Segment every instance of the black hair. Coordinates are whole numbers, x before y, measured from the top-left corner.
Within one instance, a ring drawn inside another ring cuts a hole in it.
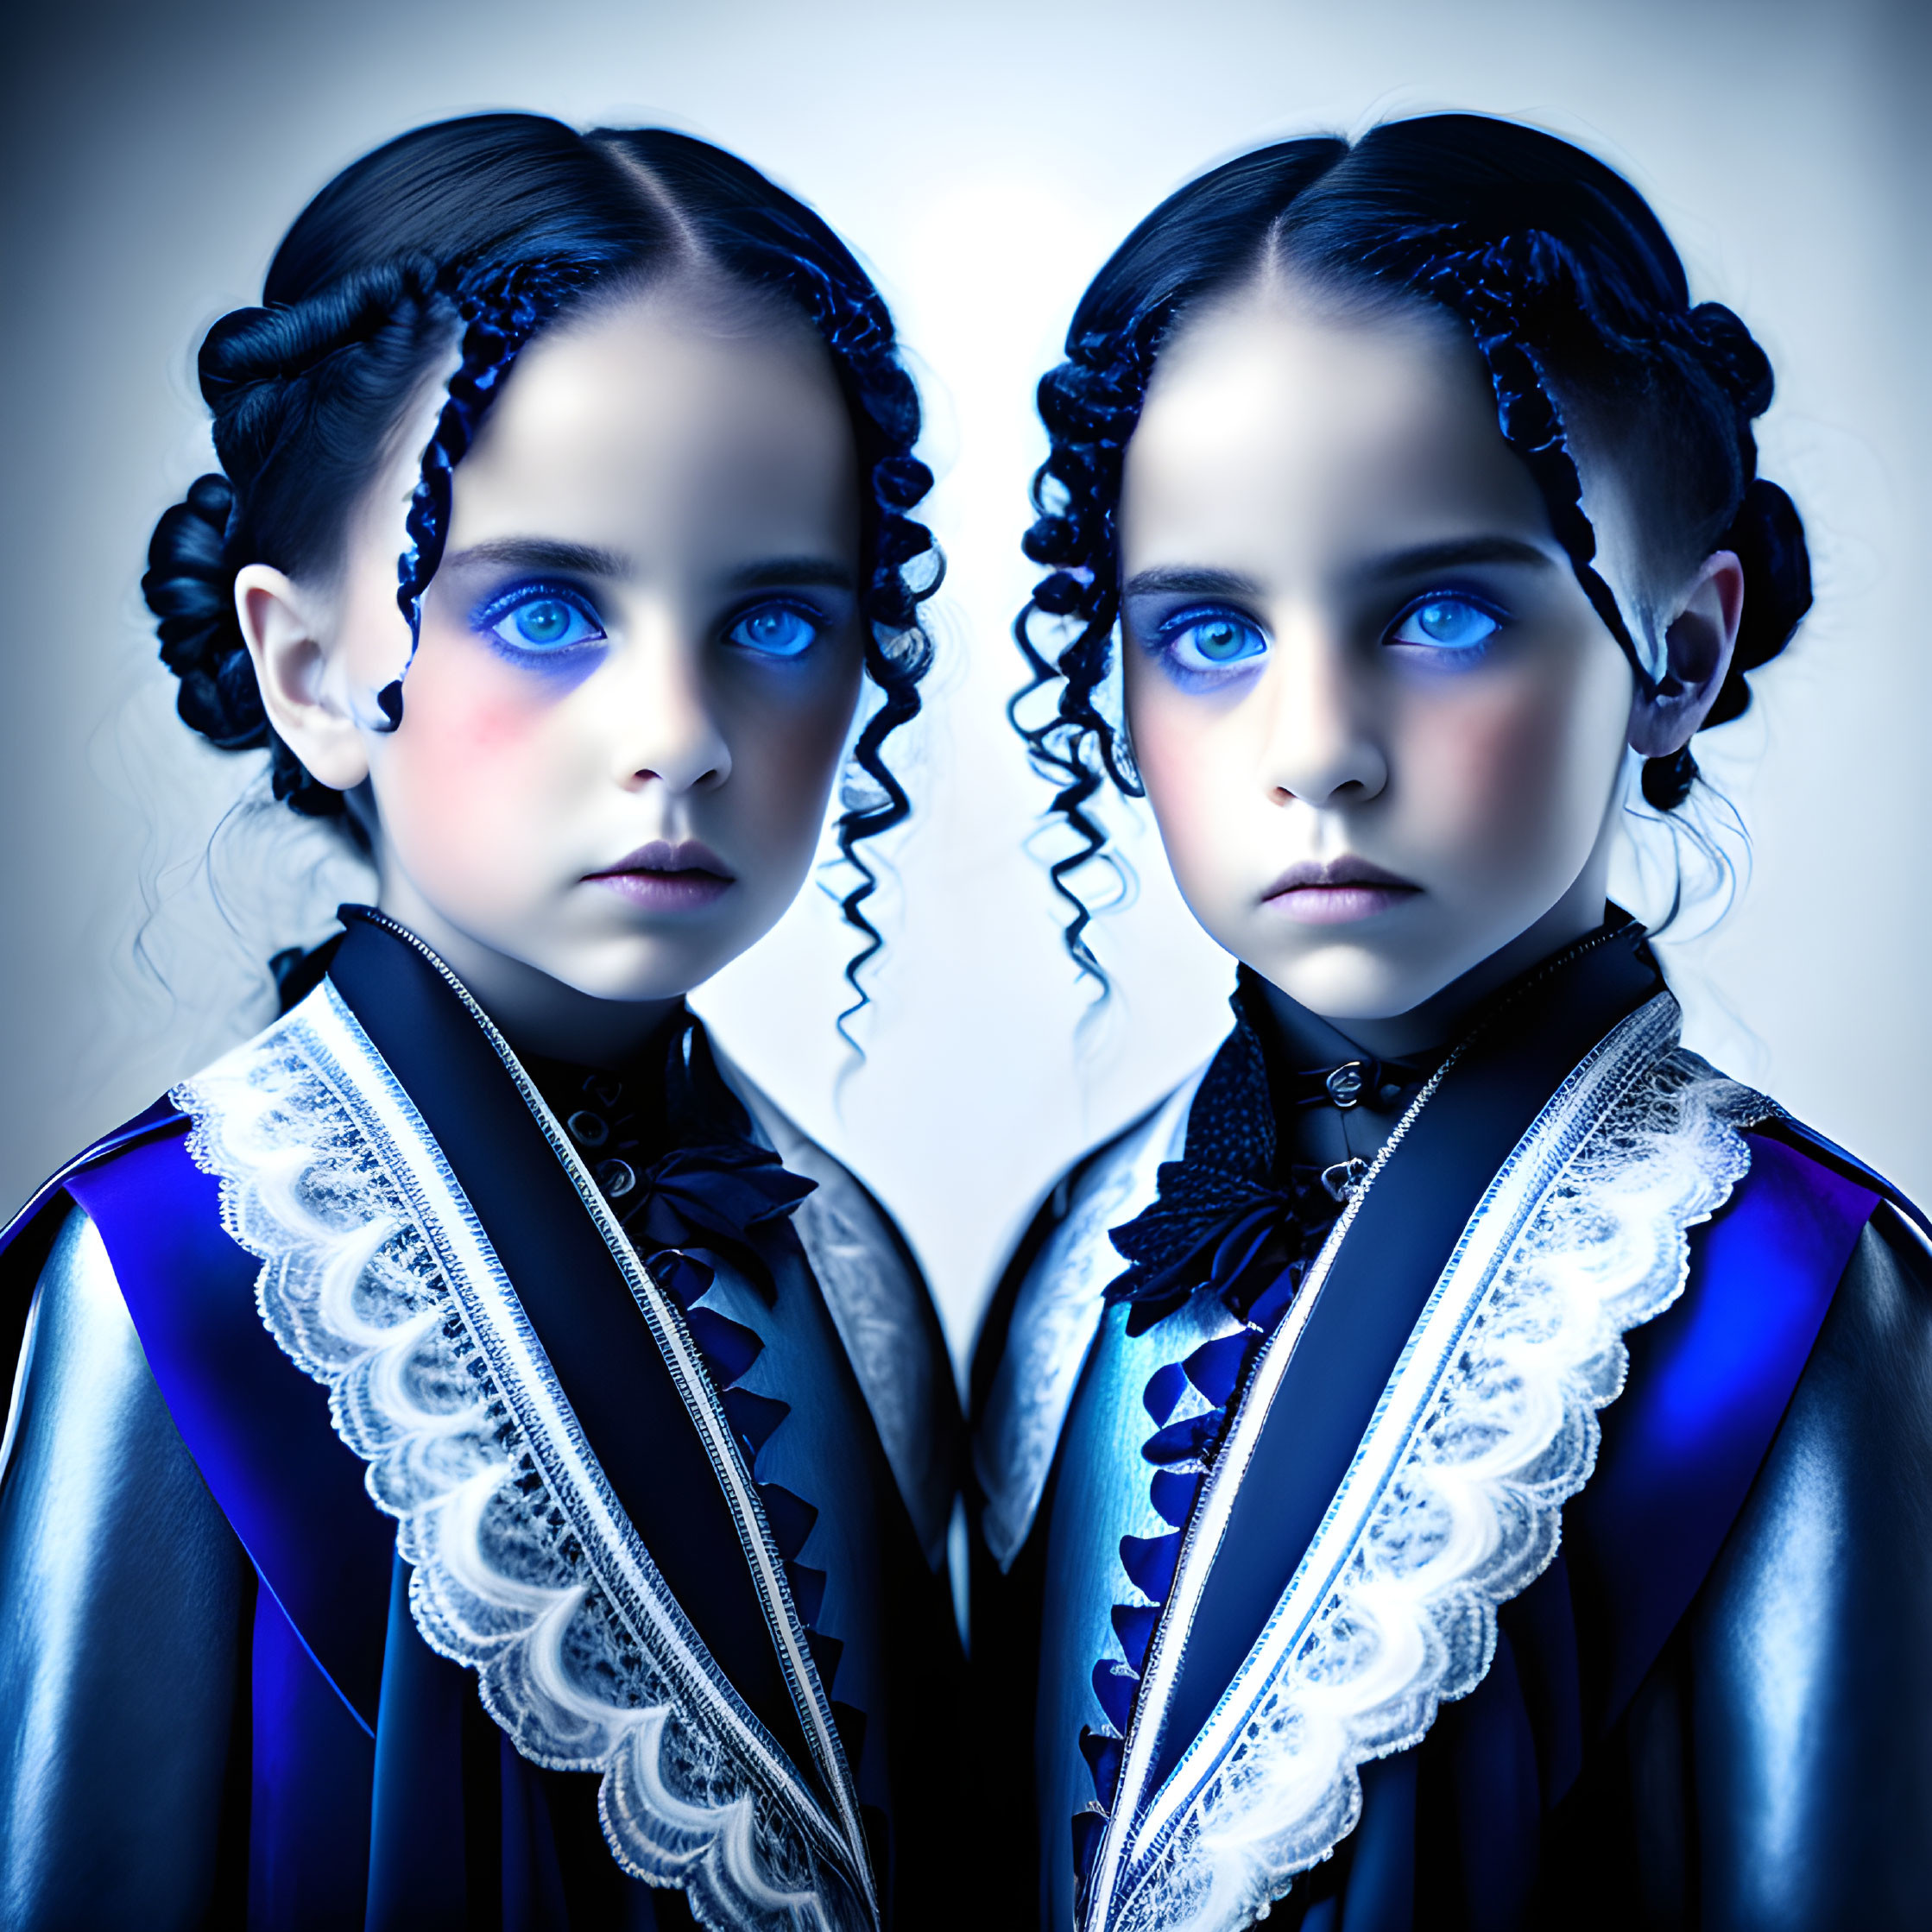
[[[184,722],[224,750],[269,749],[274,794],[302,814],[342,814],[344,795],[315,781],[269,725],[234,607],[234,577],[250,560],[300,575],[334,568],[355,502],[382,470],[406,409],[460,331],[461,351],[411,505],[398,596],[412,634],[447,529],[451,474],[522,345],[587,291],[692,270],[760,294],[797,312],[825,343],[852,423],[860,461],[865,670],[883,696],[861,731],[853,755],[870,785],[843,800],[839,847],[860,877],[842,904],[862,943],[845,969],[858,1007],[866,1000],[858,973],[882,944],[864,908],[877,879],[857,845],[904,820],[910,803],[881,754],[885,739],[919,711],[918,687],[932,655],[917,608],[939,580],[931,535],[907,514],[931,487],[931,473],[912,455],[921,415],[883,300],[851,253],[817,214],[730,153],[666,129],[579,131],[545,117],[504,113],[468,117],[416,129],[356,161],[320,192],[294,224],[270,263],[261,306],[225,314],[206,334],[198,363],[222,473],[200,477],[156,525],[143,584]],[[389,728],[401,717],[401,680],[378,695]]]
[[[1066,360],[1042,378],[1037,397],[1051,448],[1034,479],[1026,554],[1049,569],[1014,625],[1032,678],[1008,709],[1077,844],[1050,868],[1055,887],[1071,907],[1065,944],[1077,964],[1105,982],[1083,937],[1090,916],[1071,876],[1105,854],[1105,834],[1088,807],[1105,780],[1133,797],[1142,790],[1117,728],[1099,709],[1120,609],[1115,523],[1124,455],[1161,349],[1203,303],[1275,270],[1376,301],[1426,301],[1468,326],[1491,380],[1502,436],[1532,473],[1579,583],[1645,684],[1654,681],[1610,590],[1593,565],[1596,538],[1584,510],[1565,424],[1601,438],[1613,467],[1644,471],[1632,502],[1649,555],[1687,568],[1716,548],[1737,552],[1746,579],[1742,618],[1731,667],[1705,725],[1736,718],[1750,703],[1746,676],[1781,651],[1812,601],[1805,534],[1789,496],[1758,474],[1752,420],[1769,406],[1774,384],[1770,363],[1738,316],[1714,301],[1692,306],[1681,260],[1643,197],[1611,168],[1557,137],[1498,118],[1446,114],[1385,123],[1353,144],[1335,136],[1288,141],[1226,163],[1175,193],[1133,231],[1085,291],[1066,338]],[[1644,763],[1643,795],[1661,813],[1683,805],[1699,773],[1689,748]],[[1048,685],[1058,685],[1054,716],[1031,726],[1021,720],[1026,701]],[[1064,641],[1051,657],[1032,635],[1036,613],[1062,622]]]

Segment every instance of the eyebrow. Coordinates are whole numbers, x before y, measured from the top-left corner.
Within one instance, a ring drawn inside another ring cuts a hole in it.
[[[1423,576],[1439,571],[1485,564],[1510,564],[1549,569],[1558,567],[1547,552],[1525,540],[1498,534],[1446,540],[1386,553],[1360,566],[1353,574],[1370,581]],[[1199,566],[1158,566],[1135,575],[1123,588],[1124,598],[1173,595],[1209,597],[1256,598],[1264,594],[1257,580],[1238,572]]]
[[[1481,564],[1512,564],[1546,568],[1557,567],[1548,552],[1526,540],[1501,534],[1490,534],[1419,546],[1385,554],[1362,565],[1355,574],[1369,579],[1412,577],[1442,570]]]
[[[622,579],[636,575],[635,562],[622,552],[565,540],[532,536],[492,540],[475,545],[443,559],[445,570],[476,565],[562,572],[605,579]],[[849,566],[824,557],[798,556],[765,559],[725,572],[722,588],[734,591],[785,586],[815,587],[855,591],[857,583]]]
[[[723,581],[725,588],[735,590],[794,586],[822,588],[849,591],[857,589],[854,571],[842,562],[822,557],[800,556],[775,558],[740,567],[726,573]]]
[[[1240,573],[1206,568],[1187,567],[1156,567],[1137,574],[1124,586],[1122,595],[1128,597],[1175,594],[1201,597],[1257,597],[1262,594],[1260,584]]]
[[[481,542],[443,559],[445,569],[479,565],[562,571],[582,576],[608,578],[623,578],[632,573],[631,561],[619,552],[559,540],[534,537],[514,537]]]

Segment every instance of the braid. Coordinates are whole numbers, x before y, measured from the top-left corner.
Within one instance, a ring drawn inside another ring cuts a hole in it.
[[[283,447],[306,426],[306,384],[334,358],[373,342],[407,312],[420,313],[432,300],[438,279],[434,264],[410,256],[350,273],[300,304],[234,310],[213,325],[199,351],[198,369],[202,394],[214,416],[213,434],[217,456],[237,488],[246,494]]]
[[[356,378],[349,366],[390,338],[404,361],[415,360],[434,300],[434,265],[407,256],[350,274],[301,303],[233,311],[212,327],[199,356],[199,386],[213,415],[213,441],[224,473],[204,476],[160,519],[149,546],[142,595],[156,618],[163,662],[180,681],[176,708],[184,723],[224,750],[269,748],[274,795],[304,815],[340,814],[343,795],[313,780],[268,723],[234,604],[234,581],[243,561],[273,557],[293,567],[303,564],[301,532],[256,529],[249,512],[265,479],[302,456],[319,418]]]
[[[1064,942],[1078,969],[1106,985],[1085,937],[1091,916],[1076,877],[1089,863],[1114,864],[1092,802],[1107,782],[1128,797],[1141,792],[1127,745],[1095,700],[1109,671],[1120,603],[1115,520],[1124,460],[1159,352],[1196,305],[1272,267],[1442,307],[1468,325],[1493,394],[1500,433],[1533,477],[1578,584],[1647,689],[1666,672],[1664,639],[1638,640],[1595,563],[1598,546],[1553,383],[1589,407],[1611,406],[1613,432],[1635,418],[1664,450],[1644,507],[1666,549],[1735,552],[1748,587],[1729,672],[1704,722],[1717,726],[1743,713],[1751,698],[1746,675],[1777,656],[1809,608],[1812,593],[1802,522],[1785,492],[1758,476],[1752,421],[1771,401],[1771,368],[1740,320],[1720,304],[1690,306],[1681,264],[1651,212],[1619,177],[1552,136],[1477,117],[1431,117],[1378,127],[1353,148],[1329,138],[1292,142],[1230,162],[1179,191],[1130,234],[1081,300],[1064,361],[1040,382],[1038,401],[1051,451],[1034,478],[1025,554],[1047,570],[1013,626],[1028,679],[1007,709],[1074,843],[1049,866],[1053,887],[1070,909]],[[1699,774],[1689,748],[1644,763],[1643,796],[1662,811],[1683,804]],[[1041,616],[1060,626],[1054,648],[1035,636]],[[1051,686],[1056,703],[1043,720],[1032,701]]]
[[[859,876],[842,904],[862,944],[845,971],[856,997],[840,1027],[866,1002],[859,975],[881,944],[867,909],[879,881],[861,845],[906,819],[910,801],[884,759],[887,739],[919,711],[918,685],[933,655],[918,610],[941,576],[931,534],[908,514],[931,487],[931,471],[912,454],[921,420],[916,391],[899,361],[890,314],[858,262],[818,216],[742,161],[703,142],[661,129],[578,131],[539,117],[487,114],[421,128],[363,158],[323,190],[285,238],[268,272],[267,305],[224,316],[207,335],[199,367],[224,474],[203,477],[159,521],[143,584],[184,721],[224,749],[268,748],[275,796],[302,812],[341,814],[344,797],[312,779],[269,725],[234,607],[237,568],[258,559],[294,574],[328,568],[340,557],[350,515],[376,477],[396,426],[435,360],[456,339],[461,346],[413,489],[397,573],[397,603],[409,627],[408,661],[377,696],[373,728],[393,730],[402,717],[404,680],[420,640],[421,605],[449,538],[454,475],[521,350],[566,304],[598,279],[644,282],[691,269],[773,294],[799,311],[828,346],[858,447],[863,556],[864,667],[882,697],[859,733],[837,832],[841,852]]]
[[[1713,544],[1737,553],[1752,589],[1745,603],[1729,673],[1706,720],[1706,729],[1729,722],[1746,710],[1752,696],[1745,677],[1777,655],[1812,603],[1810,570],[1802,521],[1788,494],[1776,483],[1758,475],[1754,420],[1770,407],[1775,386],[1771,363],[1739,316],[1720,302],[1705,302],[1688,311],[1683,325],[1687,353],[1728,399],[1735,414],[1739,492],[1734,512]]]
[[[1715,392],[1730,428],[1725,510],[1714,528],[1700,533],[1700,553],[1723,547],[1736,552],[1752,587],[1724,683],[1703,723],[1707,729],[1740,716],[1751,702],[1746,676],[1779,652],[1811,603],[1809,564],[1798,513],[1780,487],[1758,477],[1753,420],[1770,406],[1774,387],[1771,364],[1739,317],[1720,303],[1657,310],[1589,275],[1558,237],[1537,229],[1471,244],[1451,225],[1411,230],[1370,256],[1369,268],[1458,315],[1468,323],[1491,380],[1503,438],[1531,471],[1580,584],[1646,688],[1654,687],[1667,666],[1662,639],[1640,652],[1607,584],[1594,566],[1596,537],[1582,502],[1581,483],[1544,367],[1551,351],[1583,333],[1594,350]],[[1690,747],[1645,761],[1640,786],[1647,802],[1662,812],[1683,805],[1701,774]]]
[[[839,1031],[856,1050],[849,1023],[868,1001],[861,972],[884,944],[865,907],[878,890],[878,875],[859,843],[890,830],[910,816],[910,799],[882,755],[886,739],[919,712],[918,685],[931,666],[932,645],[919,620],[919,605],[939,587],[944,566],[929,528],[907,515],[933,486],[931,470],[912,453],[921,426],[917,391],[900,362],[891,319],[877,293],[856,274],[846,278],[791,245],[782,231],[772,243],[740,250],[736,260],[803,309],[830,350],[856,431],[862,478],[862,549],[871,563],[859,605],[867,626],[863,665],[882,697],[860,732],[852,756],[862,777],[844,785],[836,835],[843,858],[860,876],[841,900],[842,915],[861,938],[843,972],[854,998],[838,1018]],[[907,567],[921,558],[929,562],[916,577]]]
[[[1114,523],[1124,453],[1140,413],[1152,359],[1142,345],[1158,334],[1157,318],[1116,338],[1089,333],[1074,342],[1072,357],[1042,378],[1038,403],[1051,441],[1051,453],[1034,477],[1030,496],[1037,516],[1022,542],[1026,556],[1050,569],[1014,622],[1013,635],[1028,667],[1029,681],[1008,703],[1007,712],[1037,770],[1057,787],[1050,807],[1074,835],[1076,844],[1047,868],[1053,889],[1070,909],[1063,942],[1076,967],[1105,991],[1108,982],[1084,936],[1094,914],[1075,884],[1075,874],[1095,861],[1120,873],[1120,862],[1105,850],[1106,833],[1087,807],[1108,780],[1126,797],[1143,792],[1126,746],[1095,699],[1109,671],[1120,603]],[[1038,613],[1059,622],[1064,639],[1056,656],[1049,657],[1032,639],[1032,623]],[[1021,710],[1038,691],[1059,681],[1054,714],[1039,724],[1026,724]]]
[[[397,602],[410,629],[409,657],[401,673],[377,694],[386,730],[395,730],[402,718],[402,681],[420,645],[422,599],[441,559],[450,523],[453,470],[470,449],[484,416],[521,350],[594,271],[588,264],[540,260],[454,277],[458,313],[464,323],[459,368],[449,379],[445,403],[424,453],[407,518],[407,546],[399,562]]]
[[[1579,585],[1644,684],[1653,684],[1661,667],[1639,651],[1610,588],[1594,565],[1597,537],[1582,505],[1581,480],[1540,360],[1531,344],[1552,313],[1591,312],[1588,292],[1567,249],[1553,236],[1534,230],[1474,245],[1455,245],[1461,237],[1453,230],[1434,226],[1405,233],[1370,256],[1370,275],[1390,273],[1404,286],[1468,322],[1495,395],[1499,426],[1505,441],[1531,473]]]

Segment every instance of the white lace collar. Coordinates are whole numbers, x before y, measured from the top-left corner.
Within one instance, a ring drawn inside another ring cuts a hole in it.
[[[1342,1241],[1407,1127],[1398,1127],[1325,1247],[1291,1314],[1266,1346],[1203,1488],[1142,1678],[1112,1813],[1098,1853],[1083,1932],[1224,1932],[1253,1922],[1352,1829],[1360,1809],[1359,1765],[1418,1743],[1443,1701],[1468,1695],[1490,1666],[1498,1607],[1526,1588],[1556,1553],[1563,1507],[1594,1468],[1600,1410],[1620,1392],[1628,1357],[1621,1337],[1672,1304],[1687,1279],[1687,1229],[1720,1208],[1749,1165],[1741,1131],[1770,1105],[1678,1049],[1676,1002],[1661,993],[1613,1029],[1550,1101],[1488,1188],[1430,1294],[1334,1501],[1266,1627],[1200,1733],[1157,1790],[1150,1787],[1162,1726],[1195,1613],[1247,1463]],[[1073,1360],[1041,1380],[1070,1397],[1098,1319],[1101,1287],[1120,1268],[1106,1235],[1129,1200],[1152,1196],[1152,1170],[1177,1129],[1167,1108],[1088,1174],[1083,1192],[1108,1213],[1049,1252],[1022,1293],[1029,1334],[1071,1339]],[[1018,1549],[1039,1494],[1025,1451],[1009,1455],[1007,1539]],[[1066,1404],[1055,1394],[1049,1461]]]
[[[431,1648],[477,1671],[483,1702],[522,1755],[539,1765],[603,1773],[600,1810],[614,1856],[634,1877],[684,1888],[701,1924],[773,1932],[858,1932],[878,1920],[852,1782],[753,1481],[678,1310],[642,1268],[572,1148],[499,1034],[461,991],[565,1168],[629,1285],[699,1430],[729,1505],[831,1807],[824,1804],[720,1671],[616,1503],[474,1212],[413,1104],[332,987],[326,981],[289,1014],[171,1096],[193,1120],[192,1156],[220,1182],[224,1227],[262,1265],[256,1300],[271,1334],[298,1366],[327,1387],[337,1433],[367,1465],[370,1496],[398,1522],[398,1550],[412,1567],[411,1613]]]

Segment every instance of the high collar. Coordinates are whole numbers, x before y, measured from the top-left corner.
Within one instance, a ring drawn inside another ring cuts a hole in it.
[[[1642,926],[1615,905],[1607,905],[1605,921],[1596,930],[1553,951],[1480,1001],[1455,1033],[1432,1049],[1397,1058],[1380,1058],[1360,1045],[1333,1023],[1298,1003],[1243,964],[1231,1002],[1239,1027],[1251,1031],[1262,1053],[1282,1158],[1322,1165],[1371,1160],[1417,1093],[1459,1044],[1494,1023],[1506,1026],[1522,991],[1576,957],[1607,946],[1626,950],[1652,990],[1662,989],[1663,979]]]

